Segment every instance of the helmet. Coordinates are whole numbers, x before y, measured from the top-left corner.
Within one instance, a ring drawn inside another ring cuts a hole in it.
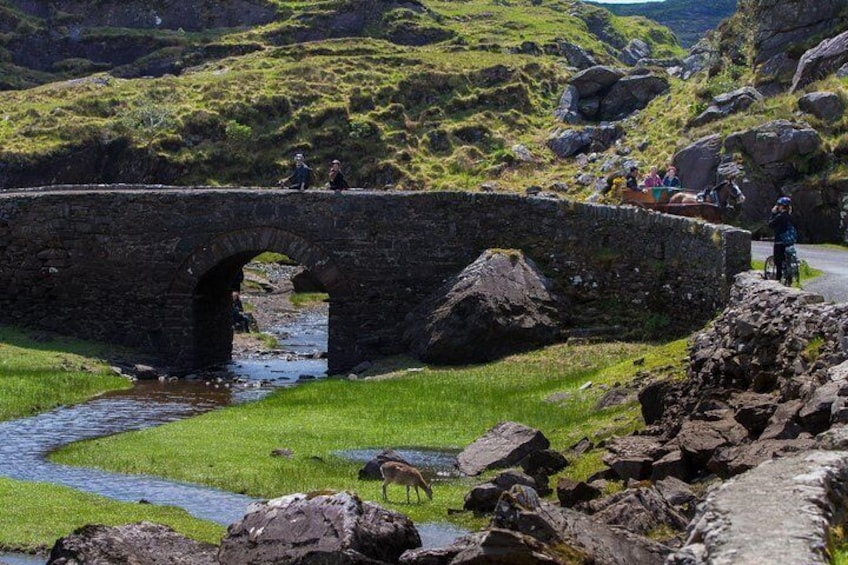
[[[781,197],[777,200],[777,204],[783,206],[791,206],[791,200],[789,197],[783,196],[785,197]]]

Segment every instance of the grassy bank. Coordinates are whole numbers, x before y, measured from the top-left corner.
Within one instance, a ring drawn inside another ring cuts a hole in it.
[[[57,406],[77,403],[103,392],[130,387],[131,383],[127,379],[117,376],[102,359],[107,352],[104,347],[62,337],[46,337],[36,340],[25,332],[7,327],[0,327],[0,420],[7,420],[48,410]]]
[[[75,404],[108,391],[130,387],[128,380],[115,374],[104,360],[114,349],[77,340],[44,335],[34,340],[27,332],[0,326],[0,421],[36,414],[61,405]],[[64,487],[0,478],[0,550],[32,552],[49,548],[57,539],[84,525],[94,523],[117,525],[140,520],[146,520],[169,525],[179,531],[199,540],[217,542],[223,533],[221,526],[193,518],[180,509],[117,502]]]
[[[151,474],[202,483],[263,498],[322,489],[354,490],[367,500],[380,500],[379,483],[358,481],[357,473],[362,464],[348,460],[340,453],[350,449],[414,447],[457,449],[466,446],[498,421],[513,420],[541,429],[559,451],[585,436],[596,440],[641,426],[637,403],[598,411],[593,406],[609,385],[630,381],[639,370],[679,373],[685,345],[680,341],[661,347],[627,343],[584,345],[559,345],[485,365],[460,368],[404,367],[378,378],[351,381],[334,379],[279,391],[261,402],[233,407],[161,427],[70,445],[52,456],[55,461],[75,465],[93,466],[122,472]],[[418,521],[445,521],[448,509],[461,508],[472,479],[436,481],[432,504],[388,504]],[[576,477],[593,471],[599,462],[595,452],[566,472]],[[293,450],[292,458],[269,456],[277,447]],[[400,500],[402,491],[397,490],[394,500]]]

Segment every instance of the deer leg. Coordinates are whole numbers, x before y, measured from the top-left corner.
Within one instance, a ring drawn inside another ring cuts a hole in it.
[[[384,479],[382,486],[382,490],[383,500],[384,500],[388,501],[387,494],[387,483]]]
[[[406,487],[406,492],[407,504],[410,504],[410,487],[408,484]]]

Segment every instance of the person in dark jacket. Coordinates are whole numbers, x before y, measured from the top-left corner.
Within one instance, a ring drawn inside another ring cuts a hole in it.
[[[768,226],[773,230],[774,234],[773,255],[776,268],[777,279],[781,280],[785,258],[786,247],[796,244],[796,232],[791,217],[791,199],[785,196],[779,198],[771,210]]]
[[[289,189],[304,190],[308,189],[311,183],[311,170],[305,163],[303,154],[299,153],[295,155],[295,168],[291,175],[283,181],[283,186]]]
[[[631,166],[628,173],[626,177],[626,185],[629,190],[636,191],[641,191],[638,180],[638,167],[634,166]]]
[[[329,175],[329,188],[335,191],[346,190],[350,187],[340,169],[341,165],[340,160],[332,160]]]

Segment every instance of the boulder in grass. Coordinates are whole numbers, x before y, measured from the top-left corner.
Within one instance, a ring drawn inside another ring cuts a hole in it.
[[[460,273],[451,279],[407,316],[407,329],[404,336],[412,352],[425,361],[438,364],[464,364],[488,361],[504,355],[531,349],[554,342],[560,335],[559,302],[552,292],[552,285],[531,260],[518,250],[487,250]]]
[[[248,563],[333,563],[349,565],[373,565],[377,563],[396,563],[404,551],[422,546],[420,537],[412,522],[405,516],[362,500],[350,492],[296,494],[253,505],[242,519],[230,526],[220,546],[218,561],[223,565],[242,565]]]
[[[496,425],[462,451],[457,457],[457,465],[460,471],[468,475],[477,475],[488,469],[503,468],[510,467],[517,464],[533,452],[547,449],[551,446],[549,441],[540,431],[515,422],[503,422]]]

